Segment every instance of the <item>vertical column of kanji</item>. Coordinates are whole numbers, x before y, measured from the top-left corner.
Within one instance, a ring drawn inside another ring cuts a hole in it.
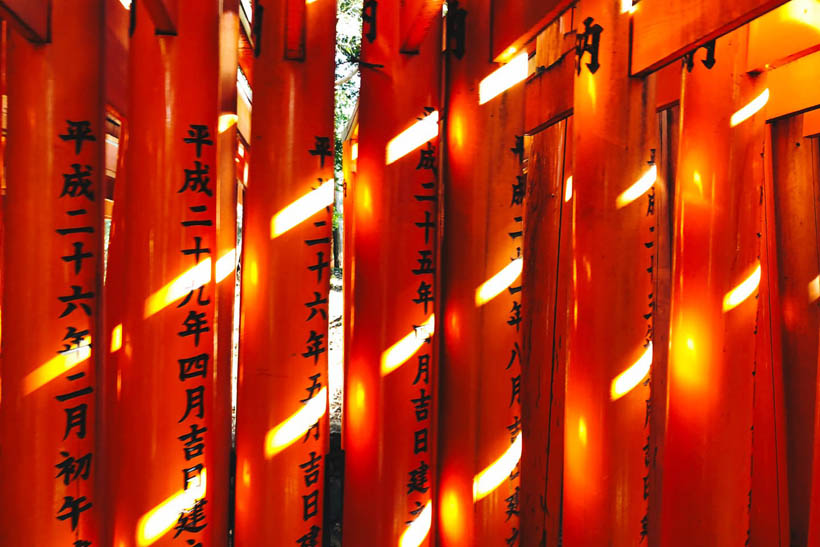
[[[254,16],[258,30],[254,74],[253,138],[249,185],[245,197],[245,239],[237,429],[236,542],[241,545],[300,545],[305,547],[322,545],[324,458],[328,448],[327,310],[330,274],[331,205],[333,201],[333,99],[335,3],[323,0],[309,4],[299,0],[260,0]]]
[[[130,118],[123,214],[128,222],[121,251],[125,263],[120,351],[108,371],[116,380],[112,415],[107,422],[106,440],[111,448],[108,484],[117,495],[108,500],[107,509],[112,531],[106,545],[225,545],[225,526],[216,526],[212,511],[226,511],[210,502],[215,499],[226,499],[228,446],[216,441],[212,400],[215,396],[213,347],[215,286],[211,272],[215,255],[215,192],[217,115],[219,3],[215,0],[178,0],[175,34],[158,35],[143,3],[135,3],[130,52],[129,107]]]
[[[410,54],[405,53],[407,16],[398,2],[365,0],[364,17],[357,176],[353,192],[353,220],[348,213],[350,245],[355,248],[349,287],[345,289],[351,312],[347,362],[344,437],[346,455],[344,519],[344,538],[346,545],[429,545],[435,470],[433,428],[435,368],[432,337],[435,323],[435,278],[441,24],[440,3],[426,16],[426,28]]]
[[[629,13],[620,13],[618,3],[605,0],[584,0],[577,9],[580,19],[576,52],[578,67],[575,85],[573,128],[574,149],[572,245],[572,290],[570,328],[570,355],[567,372],[564,475],[563,545],[636,545],[646,539],[649,462],[646,451],[650,405],[649,376],[651,370],[653,297],[651,267],[654,251],[654,184],[657,172],[652,156],[657,136],[653,79],[629,78]]]
[[[93,489],[98,467],[95,450],[96,380],[95,367],[101,273],[100,239],[102,231],[103,115],[101,88],[103,10],[98,2],[77,3],[60,0],[52,3],[51,42],[35,46],[16,33],[10,37],[8,58],[9,88],[8,148],[6,158],[8,188],[5,203],[3,315],[5,319],[2,353],[2,404],[0,408],[0,464],[4,470],[1,486],[0,543],[4,545],[97,546],[100,504]]]
[[[761,191],[760,180],[763,116],[750,118],[769,94],[760,87],[763,81],[745,75],[744,65],[746,37],[741,30],[718,40],[714,51],[715,65],[710,69],[698,62],[685,74],[681,102],[682,125],[676,190],[675,245],[668,380],[666,445],[663,460],[664,475],[661,504],[661,545],[741,544],[747,540],[751,499],[751,457],[757,294],[761,273],[759,254]],[[751,107],[739,108],[757,96]]]
[[[519,543],[519,490],[518,468],[522,447],[520,424],[520,345],[523,208],[526,178],[524,162],[524,83],[528,73],[528,52],[522,51],[503,67],[489,62],[490,2],[486,0],[465,5],[451,2],[448,9],[447,98],[447,160],[443,246],[443,348],[439,413],[440,465],[437,521],[439,542],[444,546],[513,545]]]

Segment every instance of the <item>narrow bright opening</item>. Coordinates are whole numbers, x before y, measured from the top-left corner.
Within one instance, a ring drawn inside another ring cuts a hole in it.
[[[808,287],[808,297],[809,303],[813,303],[820,298],[820,275],[819,275],[809,282]]]
[[[566,181],[565,185],[565,189],[564,202],[569,202],[573,195],[573,178],[571,175]]]
[[[399,541],[399,547],[419,547],[427,536],[431,527],[432,515],[432,503],[428,501],[421,513],[416,518],[405,530],[402,534]]]
[[[475,296],[476,306],[481,306],[492,300],[515,282],[521,276],[523,265],[523,258],[516,258],[492,277],[483,283],[476,289]]]
[[[733,114],[730,120],[730,126],[734,127],[750,118],[764,107],[767,103],[771,94],[767,87],[762,93],[748,104]]]
[[[653,344],[650,342],[644,353],[636,362],[623,372],[614,378],[611,383],[611,400],[614,401],[629,393],[633,389],[644,379],[649,372],[653,361]]]
[[[425,342],[429,338],[433,335],[435,327],[435,314],[431,314],[425,322],[406,335],[400,340],[383,352],[381,360],[381,375],[385,376],[398,368],[411,358]]]
[[[238,122],[238,115],[234,114],[221,114],[218,119],[218,130],[220,134],[225,132]]]
[[[522,435],[520,432],[514,441],[501,457],[499,458],[474,477],[473,486],[473,498],[474,502],[478,501],[488,495],[498,487],[513,471],[520,460],[522,449]]]
[[[621,13],[628,13],[632,14],[637,10],[638,6],[637,4],[633,5],[633,0],[621,0]]]
[[[359,145],[358,147],[358,142],[354,142],[351,146],[351,157],[352,161],[356,161],[358,158],[358,151]]]
[[[618,196],[616,202],[616,207],[619,209],[628,205],[642,196],[651,189],[657,179],[657,165],[652,165],[637,181]]]
[[[479,85],[479,104],[484,104],[520,82],[526,79],[528,75],[528,56],[527,51],[523,51],[514,57],[506,64],[497,69],[482,80]]]
[[[728,312],[742,303],[751,296],[758,288],[761,276],[761,267],[759,262],[751,275],[724,296],[723,303],[723,311]]]
[[[110,352],[113,353],[121,349],[122,345],[122,324],[117,324],[112,331],[111,338]]]
[[[420,147],[428,141],[438,136],[439,132],[439,115],[438,111],[434,111],[415,123],[395,137],[387,144],[386,151],[386,164],[389,165]]]
[[[23,386],[24,395],[28,395],[85,361],[90,357],[91,351],[91,340],[89,337],[88,344],[66,353],[56,355],[45,363],[24,377]]]
[[[327,405],[327,388],[323,387],[317,395],[309,400],[304,406],[274,428],[268,431],[265,440],[265,455],[269,459],[285,449],[308,432],[326,413]]]
[[[140,546],[148,546],[153,544],[173,528],[178,521],[180,514],[193,508],[196,501],[203,498],[206,493],[206,469],[202,469],[199,483],[190,485],[187,490],[181,489],[141,517],[137,526],[137,539]]]
[[[319,187],[296,200],[275,214],[271,220],[271,239],[278,237],[300,224],[333,203],[334,191],[334,181],[331,179],[322,183]]]

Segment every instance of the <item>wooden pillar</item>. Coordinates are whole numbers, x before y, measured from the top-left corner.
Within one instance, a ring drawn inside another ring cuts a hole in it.
[[[523,203],[527,177],[522,161],[526,153],[524,139],[524,82],[528,73],[527,51],[522,51],[504,68],[489,61],[491,17],[489,1],[480,1],[457,7],[451,4],[448,16],[450,26],[462,22],[466,28],[463,57],[456,51],[447,52],[446,87],[447,130],[442,277],[441,323],[443,332],[439,422],[439,482],[437,520],[439,545],[446,546],[496,545],[519,538],[520,489],[518,466],[522,448],[520,392],[521,388],[521,282],[523,239]]]
[[[668,382],[666,445],[663,456],[663,487],[661,505],[661,544],[665,546],[701,544],[741,544],[748,538],[751,479],[752,423],[758,286],[760,278],[760,244],[762,121],[760,115],[743,121],[735,113],[762,93],[763,82],[744,75],[746,34],[741,30],[716,41],[716,63],[711,70],[699,63],[685,75],[681,100],[682,125],[676,191],[675,247]]]
[[[106,370],[112,390],[112,411],[106,424],[106,441],[110,447],[107,486],[114,493],[107,502],[106,519],[112,530],[103,543],[118,546],[176,544],[224,545],[227,537],[225,506],[216,505],[227,500],[229,446],[225,445],[224,421],[215,417],[214,402],[223,386],[219,386],[220,372],[214,353],[216,289],[213,275],[217,261],[216,225],[219,47],[219,3],[215,1],[180,0],[174,16],[178,23],[173,34],[157,34],[144,1],[135,3],[130,53],[129,94],[129,131],[123,201],[122,261],[123,293],[118,355]]]
[[[237,412],[236,540],[239,545],[321,545],[323,532],[324,473],[328,442],[327,310],[331,271],[331,206],[333,199],[333,103],[335,3],[323,1],[305,5],[287,0],[265,0],[258,2],[254,17],[258,29],[254,77],[250,174],[245,200],[245,227],[240,358]]]
[[[597,59],[592,51],[584,50],[575,82],[573,127],[574,151],[572,239],[572,287],[569,360],[567,378],[564,469],[563,544],[569,547],[588,545],[636,545],[646,538],[649,461],[646,447],[649,439],[650,392],[648,386],[652,362],[653,272],[655,241],[653,214],[656,172],[651,149],[657,149],[654,79],[628,77],[630,13],[622,13],[617,2],[594,0],[581,3],[576,11],[579,39],[592,50],[597,37],[599,44]]]
[[[5,471],[0,487],[0,543],[6,545],[97,545],[103,504],[95,491],[101,453],[96,443],[97,373],[102,262],[103,174],[103,101],[102,97],[103,11],[100,3],[76,3],[60,0],[52,3],[50,43],[36,46],[15,32],[10,36],[8,56],[8,92],[9,96],[4,246],[2,380],[0,412],[0,463]]]
[[[362,83],[358,115],[359,133],[356,181],[347,197],[356,204],[345,216],[347,244],[354,248],[345,295],[349,326],[347,339],[344,418],[345,478],[343,529],[345,545],[431,545],[432,500],[435,487],[435,438],[432,424],[436,410],[435,391],[436,369],[433,334],[437,305],[436,286],[437,182],[439,118],[439,77],[441,37],[440,1],[437,9],[415,12],[427,22],[402,17],[398,2],[365,2],[362,48]],[[428,28],[422,39],[416,35],[416,54],[400,53],[404,31],[417,24]]]

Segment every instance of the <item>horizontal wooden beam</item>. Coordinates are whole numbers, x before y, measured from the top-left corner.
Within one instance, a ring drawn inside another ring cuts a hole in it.
[[[492,43],[491,58],[497,62],[507,62],[529,42],[533,39],[552,21],[573,4],[576,0],[493,0],[491,8],[492,18]],[[563,33],[570,31],[572,27],[562,29]],[[465,7],[470,10],[469,4],[465,2]]]
[[[175,35],[177,31],[177,0],[137,0],[144,4],[148,12],[154,26],[157,34],[170,35]]]
[[[642,0],[635,5],[633,17],[631,72],[633,76],[644,75],[662,67],[716,38],[741,26],[786,2],[786,0]]]
[[[48,41],[50,37],[50,6],[48,0],[0,0],[0,17],[8,21],[12,27],[30,41],[36,43],[43,43]]]
[[[815,52],[766,73],[766,80],[769,90],[769,99],[766,105],[766,118],[769,120],[810,110],[820,106],[820,88],[816,84],[816,75],[820,73],[820,52]]]

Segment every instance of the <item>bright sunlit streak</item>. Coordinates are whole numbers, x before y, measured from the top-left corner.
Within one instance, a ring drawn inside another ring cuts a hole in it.
[[[509,477],[520,460],[522,451],[522,435],[520,431],[515,440],[509,447],[504,454],[474,477],[473,486],[473,500],[475,502],[487,496]]]
[[[764,107],[769,100],[770,92],[767,87],[762,93],[748,104],[733,114],[730,120],[730,126],[734,127],[750,118]]]
[[[439,115],[438,111],[435,111],[418,121],[388,142],[386,149],[386,164],[389,165],[425,144],[428,141],[438,136],[439,132]]]
[[[358,151],[359,145],[358,147],[358,142],[354,142],[351,146],[351,160],[355,162],[358,158]]]
[[[616,202],[616,207],[619,209],[628,205],[642,196],[652,188],[657,178],[657,165],[652,165],[637,181],[618,196]]]
[[[485,304],[497,296],[514,283],[521,276],[523,265],[523,258],[516,258],[492,277],[480,285],[475,292],[475,302],[477,307]]]
[[[573,192],[573,177],[571,176],[567,178],[565,185],[565,190],[564,201],[567,202],[572,198]]]
[[[206,495],[206,469],[202,469],[198,483],[189,485],[187,489],[178,491],[141,517],[137,526],[137,532],[138,546],[148,546],[153,544],[173,528],[178,521],[181,513],[191,510],[197,501]]]
[[[724,296],[723,303],[723,311],[727,312],[738,306],[751,296],[752,296],[757,289],[761,278],[761,267],[759,262],[751,275]]]
[[[130,9],[131,5],[131,0],[119,0],[122,6],[126,9]]]
[[[610,395],[612,402],[624,396],[637,386],[646,376],[649,372],[653,361],[653,347],[651,341],[643,354],[638,360],[626,370],[614,378],[611,383]]]
[[[58,354],[30,373],[26,375],[23,381],[23,389],[24,395],[28,395],[47,384],[61,375],[87,360],[90,356],[91,352],[91,340],[89,337],[87,344],[66,353]]]
[[[808,284],[808,295],[809,303],[813,303],[820,298],[820,274]]]
[[[219,283],[225,279],[234,271],[236,264],[236,252],[235,248],[229,251],[217,260],[215,268],[216,282]]]
[[[293,202],[274,215],[271,220],[271,239],[278,237],[332,204],[334,196],[334,181],[331,179],[324,182],[318,187]]]
[[[418,326],[389,348],[383,352],[381,360],[381,375],[385,376],[398,368],[412,357],[425,342],[428,339],[433,335],[435,327],[435,315],[431,314],[427,320],[422,325]]]
[[[144,318],[150,317],[172,303],[209,282],[211,279],[211,259],[208,258],[186,271],[175,279],[151,295],[146,301],[144,311]]]
[[[429,500],[424,508],[416,518],[405,530],[402,534],[399,541],[399,547],[419,547],[427,536],[431,527],[432,517],[432,505]]]
[[[526,79],[528,75],[528,55],[527,51],[523,51],[506,63],[483,79],[479,85],[479,104],[484,104],[520,82]]]
[[[110,352],[113,353],[119,350],[122,346],[122,323],[116,325],[112,331],[111,337]]]
[[[327,388],[323,387],[318,394],[306,402],[304,406],[278,425],[267,432],[265,439],[265,455],[269,459],[285,449],[303,436],[325,415],[327,408]]]
[[[633,5],[633,0],[621,0],[621,13],[628,13],[632,14],[637,10],[638,6],[637,4]]]

